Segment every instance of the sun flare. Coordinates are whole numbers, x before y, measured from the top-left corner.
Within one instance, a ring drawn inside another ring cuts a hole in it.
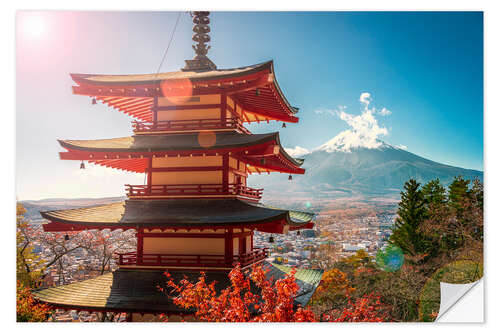
[[[39,39],[43,37],[46,33],[47,29],[47,22],[45,18],[41,15],[37,13],[28,13],[30,14],[25,14],[21,16],[21,23],[22,33],[27,37],[31,39]]]

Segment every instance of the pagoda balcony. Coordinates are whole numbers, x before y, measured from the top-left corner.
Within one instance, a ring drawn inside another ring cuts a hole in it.
[[[119,253],[115,253],[116,258],[119,266],[148,266],[171,267],[195,267],[218,268],[232,268],[238,265],[245,267],[263,260],[267,258],[269,253],[267,248],[257,248],[252,251],[244,254],[235,255],[231,257],[227,257],[224,255],[211,255],[179,254],[146,254],[138,255],[137,252]]]
[[[219,197],[226,197],[237,196],[247,198],[253,200],[261,200],[263,189],[256,189],[244,186],[240,184],[228,184],[225,189],[223,184],[192,184],[170,185],[131,185],[127,184],[126,186],[127,196],[132,199],[134,198],[153,197],[204,197],[208,196]]]
[[[174,120],[150,122],[142,122],[136,121],[132,122],[133,126],[133,132],[136,134],[143,134],[163,132],[185,132],[190,131],[213,130],[236,130],[246,134],[252,134],[249,130],[245,128],[240,120],[233,118],[228,119],[206,119],[184,120]]]

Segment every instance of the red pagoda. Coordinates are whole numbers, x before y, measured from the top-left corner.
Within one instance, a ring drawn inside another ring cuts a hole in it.
[[[247,187],[247,177],[253,173],[281,172],[288,175],[304,173],[301,160],[290,157],[280,143],[279,133],[253,134],[245,127],[244,123],[277,121],[297,123],[297,108],[290,105],[278,86],[271,61],[255,65],[230,69],[218,69],[207,56],[209,36],[208,12],[194,12],[195,59],[186,61],[186,67],[177,72],[137,75],[112,75],[70,74],[74,81],[73,94],[91,97],[93,105],[100,101],[134,118],[132,136],[98,140],[58,140],[65,151],[60,153],[60,159],[82,161],[117,169],[147,174],[145,185],[125,185],[128,199],[122,202],[84,208],[41,212],[42,216],[50,222],[43,225],[45,232],[63,232],[93,229],[136,229],[137,248],[134,252],[117,254],[118,269],[100,277],[64,286],[38,290],[34,296],[56,308],[109,312],[127,312],[130,320],[145,320],[140,314],[183,314],[183,310],[176,308],[167,297],[156,290],[165,270],[180,277],[185,275],[195,278],[202,270],[207,272],[207,279],[218,280],[222,289],[229,270],[238,264],[245,268],[258,263],[266,264],[275,278],[285,274],[283,268],[267,263],[268,249],[254,247],[253,236],[255,231],[270,233],[285,233],[313,226],[313,214],[268,207],[259,203],[263,190]],[[302,290],[302,304],[308,301],[321,277],[321,271],[299,270],[297,277]]]

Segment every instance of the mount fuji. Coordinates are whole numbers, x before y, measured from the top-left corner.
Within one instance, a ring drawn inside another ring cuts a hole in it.
[[[374,197],[388,197],[395,198],[399,196],[405,182],[412,177],[422,184],[437,178],[446,186],[450,184],[456,176],[460,175],[467,179],[473,180],[477,178],[483,182],[483,172],[438,163],[422,157],[373,137],[354,137],[346,132],[342,132],[334,138],[310,152],[300,147],[289,150],[292,155],[305,159],[303,166],[306,170],[305,175],[294,175],[292,181],[288,181],[288,175],[281,174],[261,175],[249,177],[249,186],[265,188],[264,199],[268,196],[293,197],[301,194],[308,197],[325,198],[334,198],[355,196]]]

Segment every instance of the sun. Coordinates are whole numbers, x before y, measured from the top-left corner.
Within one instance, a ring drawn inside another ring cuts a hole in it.
[[[38,13],[33,13],[24,13],[21,17],[21,24],[22,34],[26,37],[30,39],[40,39],[46,34],[47,30],[47,23],[46,18],[42,15]]]

